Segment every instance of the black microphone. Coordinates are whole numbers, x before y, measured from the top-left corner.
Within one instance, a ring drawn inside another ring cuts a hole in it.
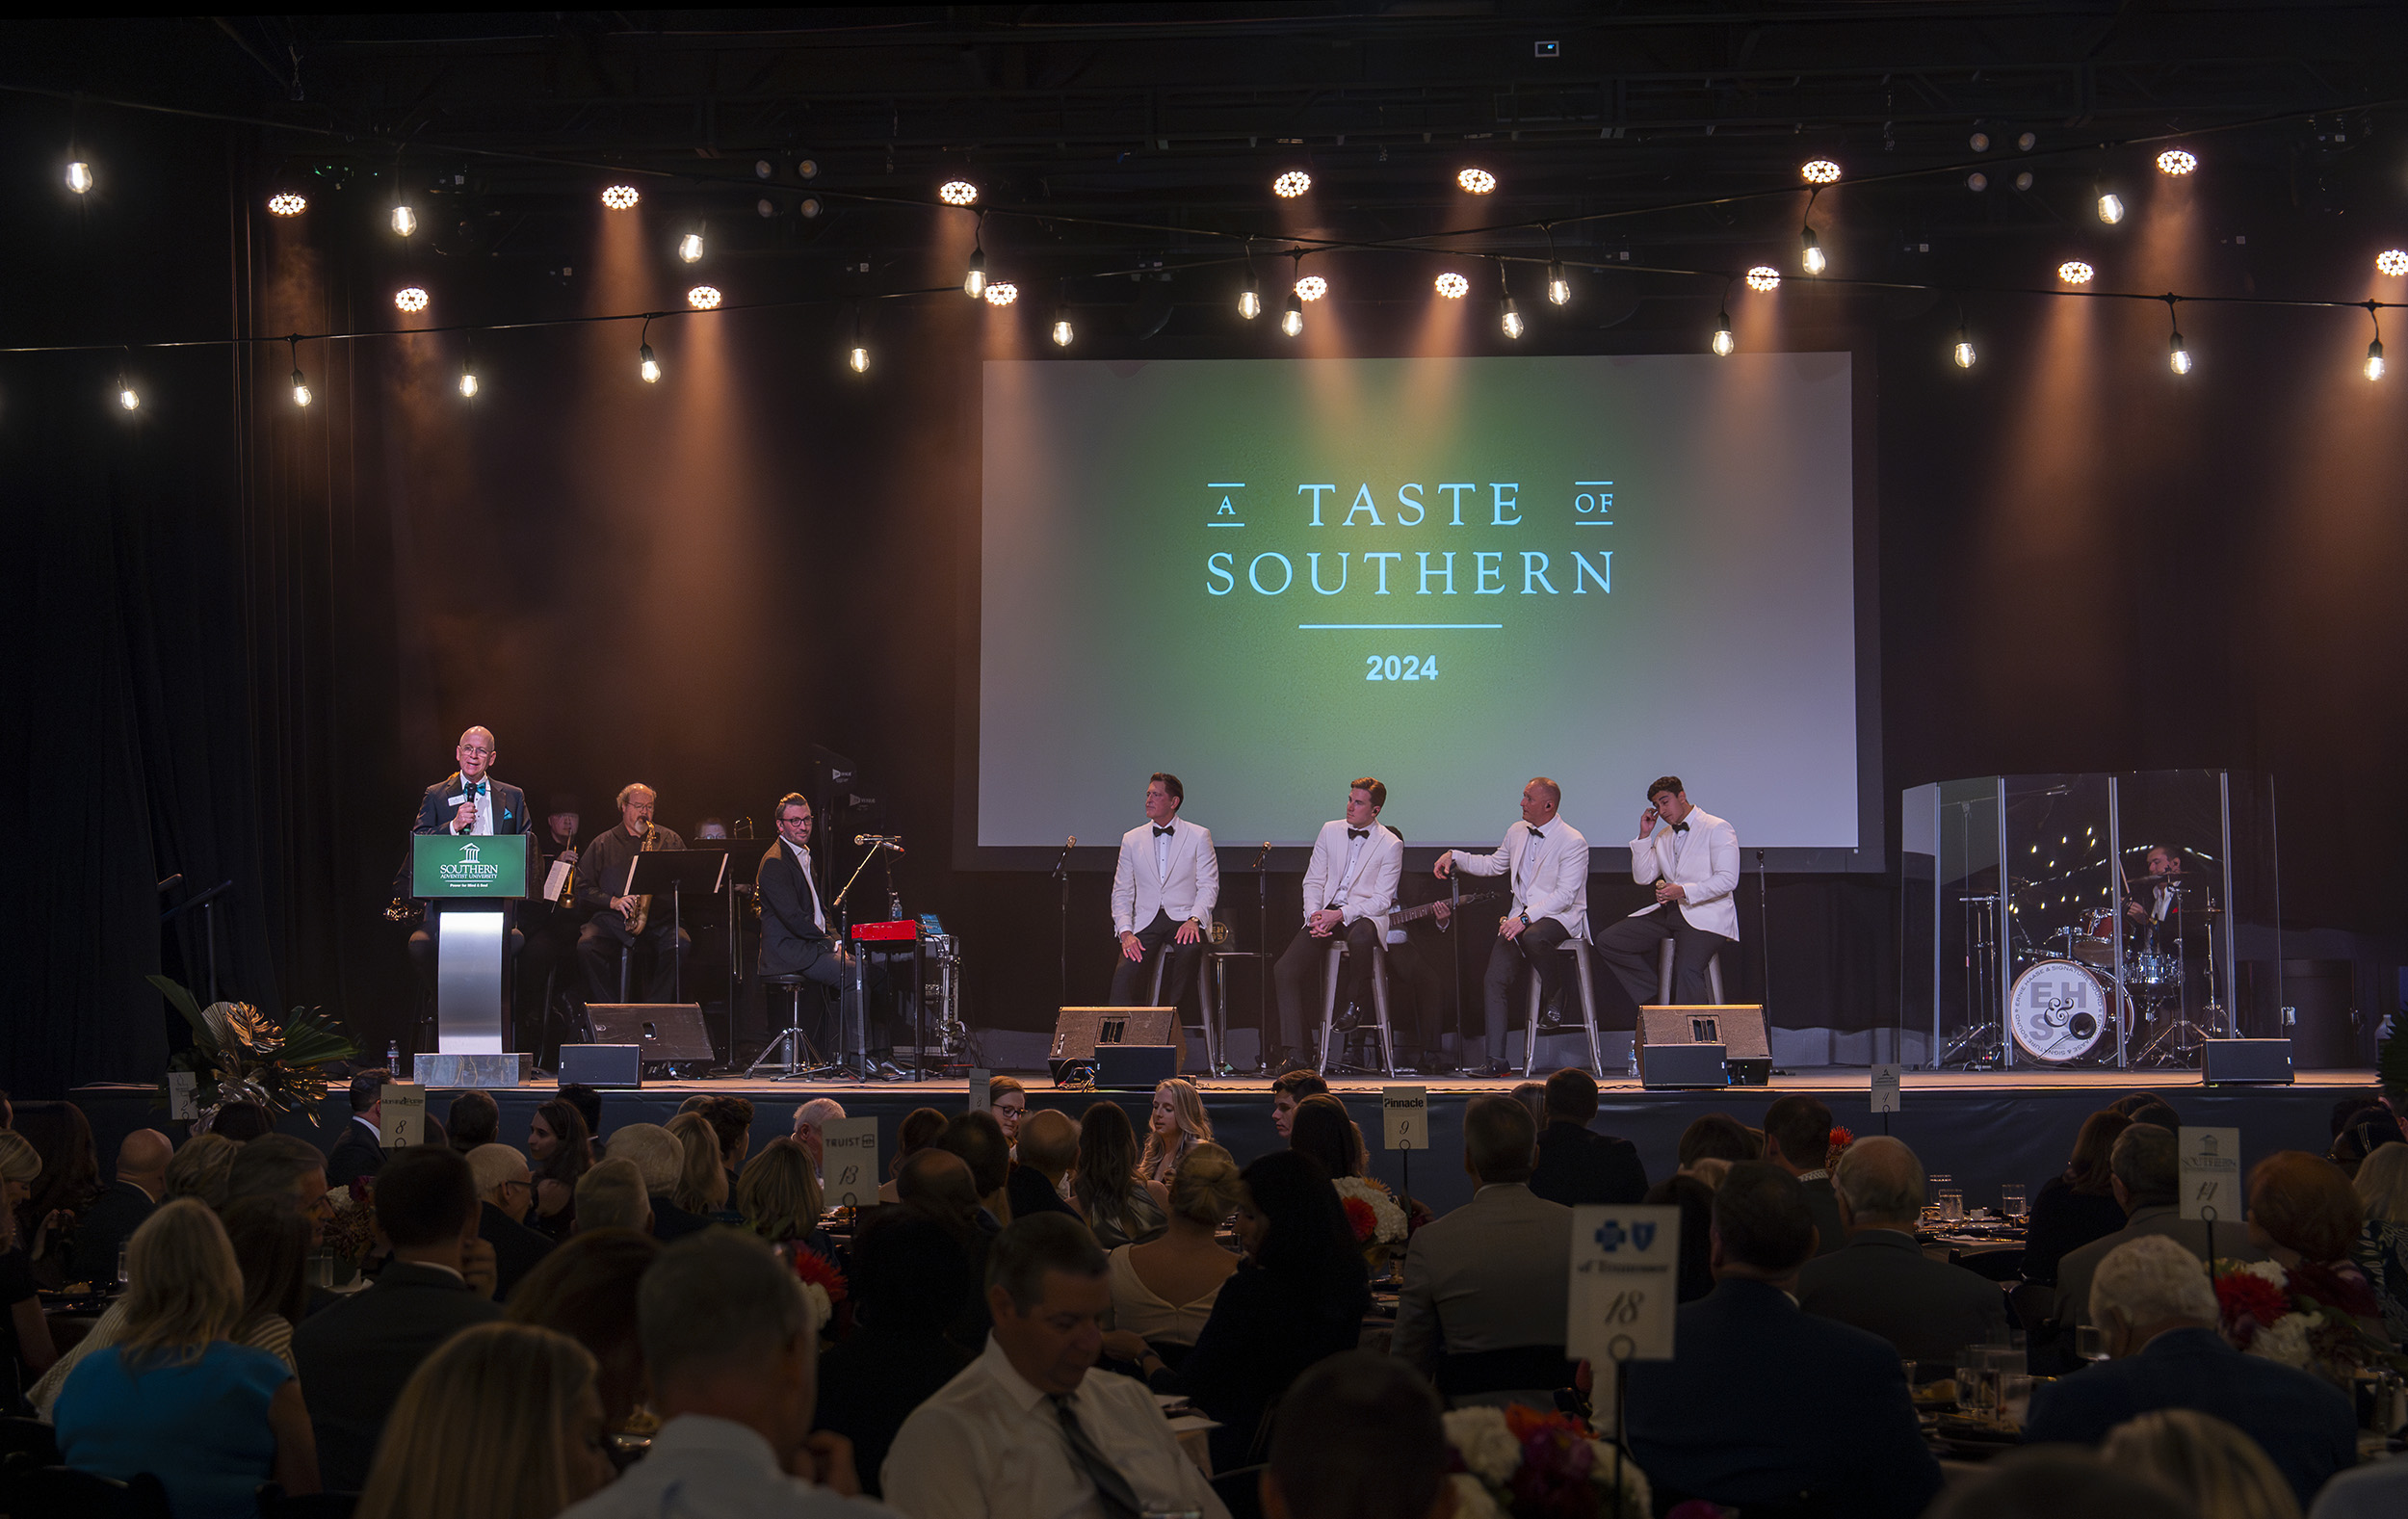
[[[899,836],[856,834],[853,840],[856,846],[868,844],[891,851],[900,854],[905,852]]]
[[[1260,872],[1264,869],[1272,846],[1270,841],[1264,841],[1260,848],[1260,852],[1250,869]]]
[[[1051,874],[1051,878],[1060,879],[1065,877],[1067,862],[1075,847],[1076,841],[1075,835],[1066,836],[1064,847]]]

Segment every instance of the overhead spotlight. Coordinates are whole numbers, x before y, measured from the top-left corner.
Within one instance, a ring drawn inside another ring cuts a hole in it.
[[[2090,264],[2078,260],[2069,260],[2059,265],[2056,272],[2059,279],[2064,283],[2077,285],[2089,283],[2094,277],[2095,272]]]
[[[89,193],[92,188],[95,180],[89,163],[79,160],[70,162],[65,166],[65,182],[71,192],[81,195]]]
[[[2193,172],[2198,166],[2198,158],[2189,151],[2179,148],[2170,148],[2158,155],[2156,163],[2159,171],[2170,176],[2182,176]]]
[[[1986,132],[1975,131],[1969,139],[1969,145],[1976,153],[1986,152],[1992,144],[1992,140]]]
[[[1827,268],[1827,260],[1817,235],[1810,226],[1802,230],[1801,245],[1801,266],[1809,275],[1820,275]]]
[[[982,229],[974,238],[974,249],[969,258],[962,287],[967,296],[975,300],[982,296],[986,284],[985,258],[982,248]]]
[[[1841,176],[1841,168],[1836,162],[1826,159],[1815,159],[1801,165],[1801,175],[1806,182],[1819,186],[1836,182]]]
[[[1308,172],[1298,170],[1283,172],[1274,179],[1272,186],[1273,193],[1282,198],[1293,198],[1302,196],[1310,189],[1312,181]]]
[[[1468,167],[1458,171],[1456,178],[1459,187],[1465,192],[1476,195],[1485,195],[1493,192],[1497,183],[1495,175],[1486,170],[1473,167]]]
[[[1299,336],[1304,327],[1302,308],[1298,295],[1292,290],[1287,300],[1280,325],[1281,329],[1286,336],[1293,338]]]
[[[280,192],[268,198],[267,209],[272,215],[282,217],[297,217],[306,209],[307,201],[305,196],[290,192]]]
[[[2391,249],[2378,254],[2374,265],[2381,274],[2396,276],[2408,275],[2408,250]]]
[[[1729,356],[1736,352],[1736,340],[1732,330],[1730,319],[1726,309],[1718,313],[1716,329],[1712,340],[1712,352],[1717,356]]]
[[[396,292],[394,299],[397,308],[406,313],[415,313],[427,309],[430,300],[428,292],[420,286],[406,286]]]
[[[1052,341],[1058,346],[1066,348],[1074,341],[1074,329],[1068,306],[1064,304],[1058,304],[1051,328]]]
[[[698,262],[705,254],[705,240],[701,230],[693,230],[684,235],[679,242],[677,252],[682,261],[690,263]]]
[[[630,209],[638,204],[640,197],[639,192],[632,186],[620,184],[607,187],[601,194],[602,202],[608,209],[618,210]]]
[[[662,368],[651,346],[647,342],[640,344],[640,376],[645,383],[657,383],[662,376]]]
[[[986,285],[983,292],[983,298],[987,303],[997,306],[1008,306],[1015,302],[1019,293],[1016,284],[1008,281],[998,281]]]
[[[390,209],[389,223],[395,234],[406,238],[414,234],[418,224],[418,219],[414,208],[406,203],[397,203]]]
[[[2037,145],[2037,135],[2028,131],[2018,135],[2017,145],[2020,151],[2029,152]]]
[[[804,219],[816,219],[821,215],[824,208],[822,200],[815,196],[806,196],[798,204],[798,210]]]
[[[1562,263],[1550,261],[1547,271],[1547,296],[1550,302],[1559,305],[1567,304],[1571,296],[1571,289]]]
[[[1434,284],[1437,295],[1451,300],[1463,298],[1467,293],[1469,286],[1468,278],[1456,273],[1447,272],[1437,275]]]
[[[1988,188],[1990,181],[1987,174],[1978,170],[1968,174],[1966,181],[1967,188],[1974,193],[1982,193]]]
[[[2119,194],[2102,184],[2096,191],[2096,207],[2098,216],[2103,223],[2112,224],[2120,223],[2126,214],[2125,205]]]
[[[956,206],[968,206],[976,203],[979,197],[979,191],[976,185],[960,178],[945,181],[939,188],[938,195],[944,203]]]
[[[691,307],[699,310],[715,309],[722,303],[723,296],[718,288],[707,285],[698,285],[687,291],[687,299]]]
[[[1322,275],[1303,275],[1295,283],[1295,294],[1305,301],[1319,301],[1328,292],[1328,282]]]
[[[1750,268],[1745,276],[1745,281],[1751,289],[1761,293],[1768,293],[1777,289],[1781,281],[1780,272],[1770,266],[1761,265]]]
[[[1261,304],[1259,279],[1249,264],[1238,299],[1238,309],[1242,318],[1249,321],[1258,317],[1262,308]]]
[[[798,162],[797,170],[799,177],[807,181],[815,179],[820,171],[820,166],[815,159],[806,158]]]
[[[2014,182],[2015,188],[2020,192],[2028,192],[2035,182],[2033,173],[2028,170],[2017,173]]]
[[[773,166],[766,159],[755,161],[754,171],[757,179],[766,180],[770,179],[774,171]]]

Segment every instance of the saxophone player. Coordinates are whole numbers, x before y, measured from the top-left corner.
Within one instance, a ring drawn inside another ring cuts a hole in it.
[[[571,912],[586,920],[578,932],[577,953],[583,971],[588,1003],[618,1002],[617,949],[650,952],[651,963],[641,983],[644,1002],[666,1002],[672,994],[675,978],[692,945],[689,935],[665,919],[654,920],[651,898],[622,895],[635,853],[656,850],[684,851],[686,842],[672,830],[654,825],[657,792],[641,782],[624,786],[615,799],[621,821],[587,844],[576,864]]]

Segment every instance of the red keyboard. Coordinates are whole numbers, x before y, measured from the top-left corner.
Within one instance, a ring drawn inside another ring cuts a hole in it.
[[[886,922],[870,923],[854,925],[851,935],[855,941],[880,941],[914,940],[919,937],[919,923],[915,920],[898,920]]]

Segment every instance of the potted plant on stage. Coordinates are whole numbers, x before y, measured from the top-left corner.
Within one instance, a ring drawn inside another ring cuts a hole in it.
[[[196,1133],[202,1132],[225,1103],[241,1100],[258,1103],[274,1115],[299,1108],[316,1125],[319,1106],[328,1090],[327,1063],[356,1060],[359,1050],[334,1014],[296,1006],[280,1024],[249,1004],[222,1000],[202,1008],[189,990],[170,978],[154,975],[145,978],[181,1013],[193,1029],[193,1047],[170,1057],[168,1071],[189,1071],[195,1076]],[[163,1078],[159,1100],[167,1101],[167,1085]]]

